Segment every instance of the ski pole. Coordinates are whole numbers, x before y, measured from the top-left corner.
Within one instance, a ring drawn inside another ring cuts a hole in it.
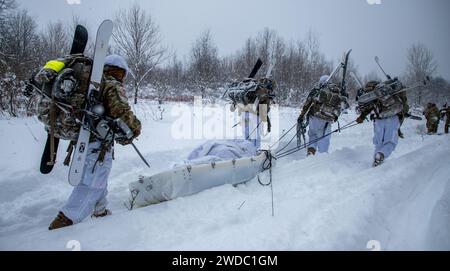
[[[391,76],[386,73],[382,67],[379,62],[379,57],[377,56],[375,56],[375,61],[388,80],[391,80]]]
[[[144,163],[150,168],[150,165],[149,164],[138,149],[132,141],[131,144]]]

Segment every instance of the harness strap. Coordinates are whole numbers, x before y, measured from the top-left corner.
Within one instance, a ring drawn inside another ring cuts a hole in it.
[[[56,111],[56,107],[55,98],[53,94],[53,92],[51,97],[50,116],[50,134],[49,132],[50,138],[50,161],[47,162],[47,165],[51,166],[55,164],[55,132],[56,116],[57,112]]]
[[[74,141],[71,141],[69,144],[67,151],[67,154],[63,164],[66,166],[69,166],[70,164],[70,160],[74,149],[75,143]]]

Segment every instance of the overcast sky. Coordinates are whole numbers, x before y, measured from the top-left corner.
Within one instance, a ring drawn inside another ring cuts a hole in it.
[[[373,60],[374,55],[379,55],[386,70],[392,74],[398,74],[404,71],[406,63],[406,50],[411,44],[420,41],[432,50],[439,65],[438,74],[450,80],[450,15],[450,1],[446,0],[233,0],[144,0],[140,1],[106,0],[17,0],[21,7],[28,9],[42,27],[49,21],[71,21],[72,14],[77,15],[82,19],[87,21],[89,29],[95,29],[104,18],[112,18],[116,11],[137,2],[151,14],[159,25],[166,44],[175,50],[180,58],[188,54],[194,40],[206,29],[210,29],[221,55],[229,55],[243,46],[246,38],[253,36],[266,27],[276,30],[286,41],[304,39],[310,29],[319,34],[322,52],[331,60],[336,61],[346,49],[353,48],[353,58],[363,75],[372,71],[379,73]],[[382,2],[372,5],[367,2]],[[68,4],[74,2],[82,2],[79,4]]]

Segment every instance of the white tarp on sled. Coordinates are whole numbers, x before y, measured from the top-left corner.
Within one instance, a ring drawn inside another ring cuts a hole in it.
[[[132,207],[140,207],[165,201],[180,197],[194,194],[213,187],[228,184],[238,184],[251,180],[258,174],[263,171],[263,165],[267,155],[264,152],[257,155],[257,150],[250,141],[242,140],[223,140],[221,141],[209,141],[192,151],[188,158],[183,164],[175,165],[173,168],[155,175],[146,177],[141,177],[138,181],[130,183],[129,187],[131,194]]]

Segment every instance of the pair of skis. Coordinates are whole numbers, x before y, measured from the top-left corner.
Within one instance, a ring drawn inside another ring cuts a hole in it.
[[[110,20],[106,20],[101,23],[97,32],[93,63],[90,78],[90,83],[86,98],[89,99],[92,92],[97,90],[100,85],[102,78],[105,59],[107,54],[109,41],[112,34],[113,26],[113,22]],[[69,170],[69,183],[74,186],[80,183],[83,175],[83,170],[87,155],[90,135],[89,125],[85,116],[84,116],[82,121],[80,130],[72,161]],[[53,168],[57,150],[59,139],[55,138],[52,146],[51,137],[49,134],[41,160],[41,165],[40,169],[41,173],[46,174],[50,173]],[[83,54],[88,40],[88,35],[87,31],[83,26],[79,25],[76,29],[70,54]],[[89,106],[90,106],[88,101],[86,104],[86,111],[90,110]]]

